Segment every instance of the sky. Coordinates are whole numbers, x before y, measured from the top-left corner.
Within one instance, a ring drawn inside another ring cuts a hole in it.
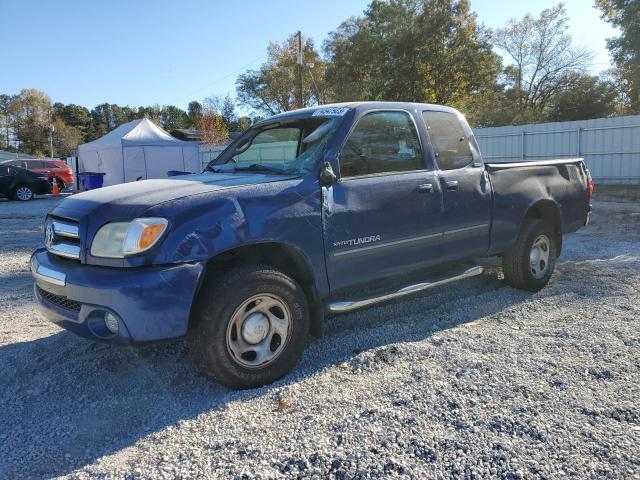
[[[91,108],[105,102],[135,106],[156,104],[165,105],[172,104],[186,109],[188,102],[212,95],[235,94],[235,77],[249,68],[257,68],[266,58],[268,41],[282,41],[299,29],[319,46],[345,19],[362,13],[370,0],[327,0],[308,2],[297,0],[246,0],[233,2],[194,0],[85,1],[59,0],[54,1],[0,0],[3,46],[0,74],[0,93],[15,94],[23,88],[37,88],[47,93],[54,102],[75,103]],[[576,43],[585,45],[596,54],[590,69],[594,73],[610,68],[605,39],[617,33],[599,18],[599,12],[593,8],[593,0],[564,0],[570,19],[570,31]],[[559,3],[552,0],[538,0],[530,2],[495,0],[471,0],[471,7],[478,14],[478,21],[492,28],[503,26],[509,18],[520,18],[527,13],[538,14],[541,10]]]

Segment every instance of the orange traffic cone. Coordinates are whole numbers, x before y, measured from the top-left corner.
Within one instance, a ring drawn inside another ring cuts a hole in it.
[[[57,180],[55,178],[53,181],[52,191],[52,195],[55,197],[60,195],[60,192]]]

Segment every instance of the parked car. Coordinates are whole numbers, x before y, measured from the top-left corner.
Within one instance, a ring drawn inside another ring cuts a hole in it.
[[[47,173],[49,180],[52,186],[54,181],[57,183],[60,190],[74,186],[74,179],[72,170],[65,161],[48,159],[44,160],[32,159],[17,159],[15,160],[9,160],[3,163],[27,169],[35,173]]]
[[[272,382],[287,373],[299,359],[309,333],[321,335],[327,313],[347,312],[483,273],[478,258],[500,256],[506,284],[533,292],[545,287],[551,276],[565,236],[588,223],[593,182],[581,158],[510,163],[484,163],[476,141],[463,115],[449,107],[411,103],[363,102],[310,108],[280,114],[252,125],[200,174],[128,183],[87,192],[62,200],[46,219],[46,246],[33,253],[31,267],[35,281],[35,295],[41,312],[50,320],[85,337],[112,343],[141,342],[188,336],[197,365],[226,385],[242,389]]]
[[[35,173],[25,169],[5,164],[0,164],[0,196],[22,201],[27,201],[32,199],[35,194],[45,194],[50,192],[50,186],[47,173]]]

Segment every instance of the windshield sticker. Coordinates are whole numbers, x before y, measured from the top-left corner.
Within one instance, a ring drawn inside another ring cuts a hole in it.
[[[348,107],[333,107],[329,108],[322,108],[314,111],[312,116],[342,116],[346,114],[349,109]]]

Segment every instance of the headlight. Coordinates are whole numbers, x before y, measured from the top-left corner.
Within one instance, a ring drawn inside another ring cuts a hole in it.
[[[161,237],[167,228],[168,222],[165,218],[137,218],[130,222],[114,222],[106,224],[100,228],[93,240],[91,247],[91,254],[97,257],[120,258],[145,251],[152,247]]]

